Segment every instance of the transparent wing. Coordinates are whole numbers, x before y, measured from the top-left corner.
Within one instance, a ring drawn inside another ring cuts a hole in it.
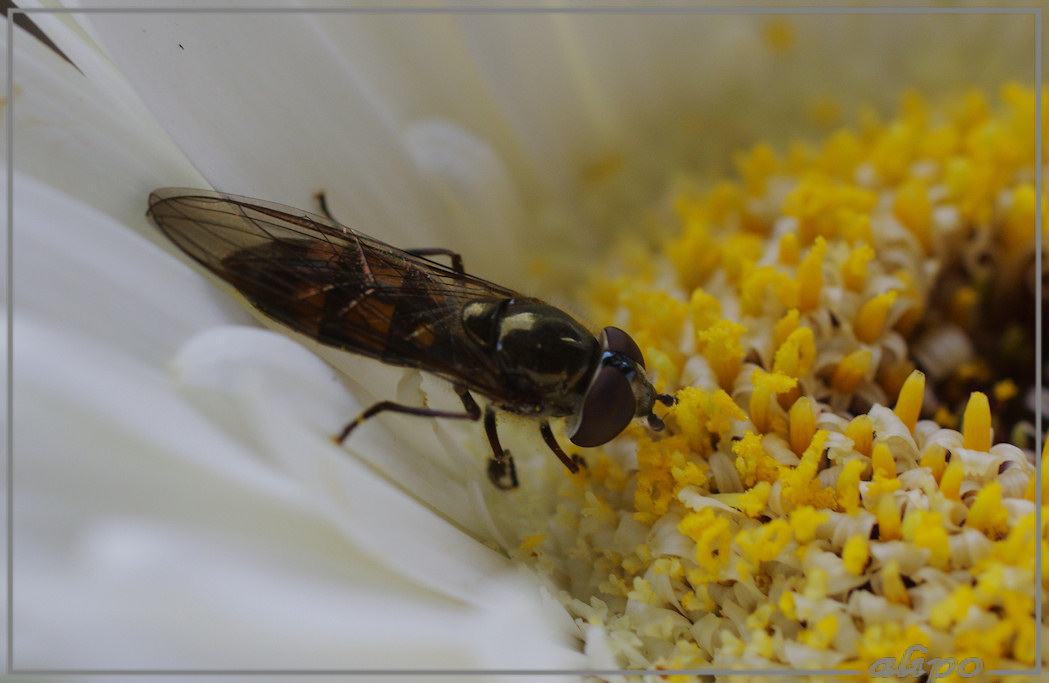
[[[461,324],[462,308],[472,300],[522,297],[518,293],[490,282],[455,271],[439,263],[406,252],[314,214],[271,203],[209,191],[166,187],[151,194],[148,214],[162,232],[193,259],[232,285],[264,314],[320,342],[397,365],[419,368],[466,386],[491,398],[499,398],[503,389],[499,371],[489,356],[467,335]]]

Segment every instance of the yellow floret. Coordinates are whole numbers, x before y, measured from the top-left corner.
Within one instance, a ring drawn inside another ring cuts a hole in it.
[[[851,394],[865,377],[870,369],[874,354],[869,349],[858,349],[845,356],[835,367],[830,382],[831,388],[843,394]]]
[[[838,631],[838,617],[834,614],[828,614],[822,618],[813,626],[800,633],[798,637],[799,642],[816,649],[827,649],[834,641],[835,636]]]
[[[1018,186],[1011,192],[1008,207],[1005,212],[1002,230],[1002,241],[1007,253],[1011,254],[1031,249],[1035,243],[1036,231],[1036,187],[1032,184],[1026,183]],[[1049,202],[1043,195],[1042,208],[1043,228],[1049,213]]]
[[[854,333],[859,341],[868,344],[873,343],[882,333],[889,310],[898,297],[898,292],[891,290],[874,297],[865,302],[860,309],[853,322]]]
[[[774,326],[774,344],[776,348],[780,347],[793,332],[799,327],[800,321],[800,312],[795,308],[791,309],[776,322]]]
[[[693,584],[717,581],[720,569],[729,561],[732,536],[728,520],[717,516],[713,509],[709,507],[687,514],[678,525],[678,531],[696,543],[696,552],[695,557],[699,568],[689,573],[689,579]]]
[[[765,193],[767,180],[780,170],[781,163],[772,146],[767,143],[758,143],[747,152],[737,154],[734,158],[734,162],[742,177],[746,192],[751,195],[760,195]]]
[[[981,392],[973,392],[965,409],[962,422],[963,444],[965,448],[988,452],[992,443],[992,435],[990,409],[987,396]]]
[[[886,562],[880,574],[882,582],[882,592],[885,598],[894,603],[904,605],[909,607],[911,603],[909,594],[903,581],[900,572],[898,560],[893,559]]]
[[[696,218],[686,222],[679,237],[667,244],[664,251],[674,268],[681,283],[689,290],[701,285],[719,265],[721,256],[720,246],[712,234],[707,220]]]
[[[920,415],[924,398],[925,376],[921,371],[913,370],[905,381],[900,391],[894,411],[907,428],[913,432],[915,426]]]
[[[729,282],[736,285],[740,283],[742,278],[752,270],[755,263],[761,256],[765,242],[761,236],[752,234],[734,234],[727,237],[722,241],[720,270],[725,273]]]
[[[946,467],[939,483],[939,487],[945,498],[952,500],[960,500],[960,486],[964,478],[964,467],[959,460],[952,460]]]
[[[789,521],[795,539],[799,545],[807,544],[814,540],[817,528],[829,519],[829,514],[816,510],[813,506],[803,505],[792,510],[789,515]]]
[[[797,386],[797,380],[782,373],[768,373],[757,367],[752,374],[751,379],[754,387],[749,406],[749,415],[756,429],[762,433],[767,433],[774,427],[771,410],[771,399],[777,395],[789,391]]]
[[[797,235],[793,232],[787,232],[782,235],[779,244],[778,259],[781,264],[788,265],[796,265],[800,258],[800,247]]]
[[[736,457],[735,465],[744,485],[748,487],[754,486],[758,482],[773,482],[779,477],[779,465],[772,457],[767,454],[761,443],[761,437],[748,430],[743,438],[733,443],[732,450]]]
[[[799,225],[798,234],[802,245],[811,244],[817,237],[836,238],[859,216],[867,215],[877,204],[877,193],[826,175],[811,173],[802,178],[792,191],[785,197],[781,210],[785,215],[796,217]]]
[[[1002,498],[1002,488],[1000,483],[993,481],[985,485],[978,493],[966,517],[965,525],[976,529],[993,538],[997,538],[1005,532],[1008,519],[1008,511],[1001,506]]]
[[[845,428],[844,434],[853,441],[853,449],[857,452],[868,457],[872,454],[873,432],[873,424],[869,416],[862,414],[852,419]]]
[[[816,431],[816,416],[812,402],[808,397],[800,397],[792,406],[788,414],[789,420],[789,431],[791,448],[797,455],[801,455],[808,447]]]
[[[793,536],[790,527],[786,521],[781,519],[774,519],[755,528],[742,530],[736,534],[735,541],[746,561],[756,570],[760,564],[777,558],[782,552]]]
[[[787,274],[771,266],[759,266],[750,269],[741,282],[739,295],[740,309],[743,314],[756,317],[773,310],[780,310],[797,306],[798,294],[798,283]]]
[[[889,447],[885,442],[880,442],[874,445],[872,456],[872,467],[874,477],[879,475],[889,478],[894,478],[896,475],[896,463]]]
[[[876,513],[879,529],[879,539],[882,541],[898,540],[902,538],[902,525],[900,515],[893,495],[889,494],[883,494],[878,499]]]
[[[875,250],[865,242],[854,248],[841,266],[842,283],[848,290],[856,292],[862,291],[868,276],[868,264],[875,256]]]
[[[800,312],[804,313],[814,310],[819,304],[823,283],[823,262],[827,249],[826,241],[821,237],[817,237],[812,248],[802,261],[798,268],[797,280],[798,284],[798,299],[797,306]]]
[[[722,319],[721,312],[721,306],[717,299],[702,289],[698,288],[693,291],[690,301],[691,322],[694,330],[697,334],[706,330]]]
[[[921,548],[927,548],[930,552],[930,564],[934,567],[945,570],[949,568],[950,548],[947,533],[943,526],[943,518],[941,514],[922,510],[912,509],[904,517],[902,530],[904,540],[912,543]]]
[[[938,485],[941,482],[943,474],[947,466],[946,457],[947,452],[945,448],[935,444],[926,449],[922,456],[920,462],[920,466],[929,468]]]
[[[747,331],[744,326],[727,319],[723,319],[701,332],[697,333],[697,347],[708,361],[718,379],[719,386],[724,389],[731,390],[745,355],[745,350],[740,338]]]
[[[816,356],[815,336],[811,328],[802,326],[794,330],[778,348],[774,356],[773,371],[782,373],[792,377],[801,377],[807,375],[811,369]]]
[[[932,207],[926,183],[916,179],[911,179],[898,189],[893,206],[894,213],[897,218],[917,239],[927,253],[931,245]]]
[[[858,511],[860,500],[859,484],[862,473],[867,469],[867,464],[862,458],[855,458],[846,462],[836,482],[837,498],[839,504],[844,511],[851,515]]]
[[[819,463],[827,436],[826,430],[818,430],[814,436],[809,446],[801,457],[801,461],[796,468],[786,470],[781,477],[783,484],[782,498],[795,505],[812,505],[819,508],[833,508],[837,504],[834,488],[824,488],[816,476]]]
[[[854,535],[847,540],[842,551],[842,559],[846,570],[851,573],[857,575],[862,573],[869,559],[869,545],[866,538],[860,535]]]

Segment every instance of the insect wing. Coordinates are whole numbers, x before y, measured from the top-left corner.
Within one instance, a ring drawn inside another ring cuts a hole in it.
[[[489,397],[499,398],[504,388],[490,357],[467,337],[461,322],[462,308],[470,301],[487,298],[508,298],[521,296],[511,290],[408,253],[317,215],[275,204],[214,192],[168,188],[151,193],[149,215],[162,232],[190,257],[233,286],[264,314],[322,343],[375,358],[391,364],[419,368],[467,386]]]

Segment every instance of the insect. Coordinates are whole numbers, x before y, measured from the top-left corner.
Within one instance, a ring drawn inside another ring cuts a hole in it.
[[[464,272],[461,256],[447,249],[399,249],[337,223],[334,219],[271,203],[205,190],[164,188],[150,194],[148,215],[162,232],[186,254],[238,290],[261,313],[324,344],[398,366],[419,369],[450,381],[463,406],[462,413],[379,401],[350,422],[335,439],[342,444],[363,421],[384,412],[453,419],[482,420],[492,452],[487,475],[499,488],[514,488],[518,483],[512,457],[500,446],[495,413],[500,410],[536,419],[544,442],[572,473],[579,471],[580,459],[566,455],[550,429],[549,418],[568,418],[567,433],[573,443],[584,448],[604,444],[619,434],[635,418],[642,418],[656,432],[665,425],[652,411],[655,401],[671,406],[674,397],[656,393],[647,377],[641,350],[625,331],[606,326],[598,338],[565,311]],[[450,257],[451,267],[430,259],[430,255]],[[489,400],[483,411],[472,394]]]

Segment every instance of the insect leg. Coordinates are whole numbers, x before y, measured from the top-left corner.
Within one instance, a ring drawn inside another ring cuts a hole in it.
[[[373,405],[362,413],[345,427],[336,438],[336,442],[342,444],[355,428],[368,419],[382,412],[394,412],[418,416],[451,419],[467,419],[475,421],[481,418],[481,411],[467,391],[456,388],[467,412],[454,412],[399,404],[389,401],[382,401]]]
[[[406,249],[405,252],[417,256],[421,256],[444,255],[450,257],[452,269],[459,275],[465,274],[463,262],[462,258],[460,254],[449,249],[443,248],[422,248],[418,249]],[[325,216],[335,224],[339,223],[328,207],[324,191],[320,191],[315,196],[321,211]]]
[[[465,274],[463,262],[461,255],[453,250],[442,248],[422,248],[418,249],[405,249],[407,253],[418,256],[444,255],[450,257],[452,269],[459,275]]]
[[[497,433],[495,415],[493,410],[486,408],[484,416],[484,427],[494,455],[490,460],[488,466],[488,475],[493,484],[500,489],[512,489],[518,486],[518,481],[515,464],[511,455],[502,449]]]
[[[540,432],[547,445],[562,462],[570,472],[575,473],[579,471],[581,459],[577,456],[568,456],[561,448],[553,434],[548,423],[544,420],[540,425]]]
[[[330,211],[327,204],[325,192],[322,190],[315,194],[314,196],[318,203],[321,211],[325,216],[335,224],[339,223]]]

